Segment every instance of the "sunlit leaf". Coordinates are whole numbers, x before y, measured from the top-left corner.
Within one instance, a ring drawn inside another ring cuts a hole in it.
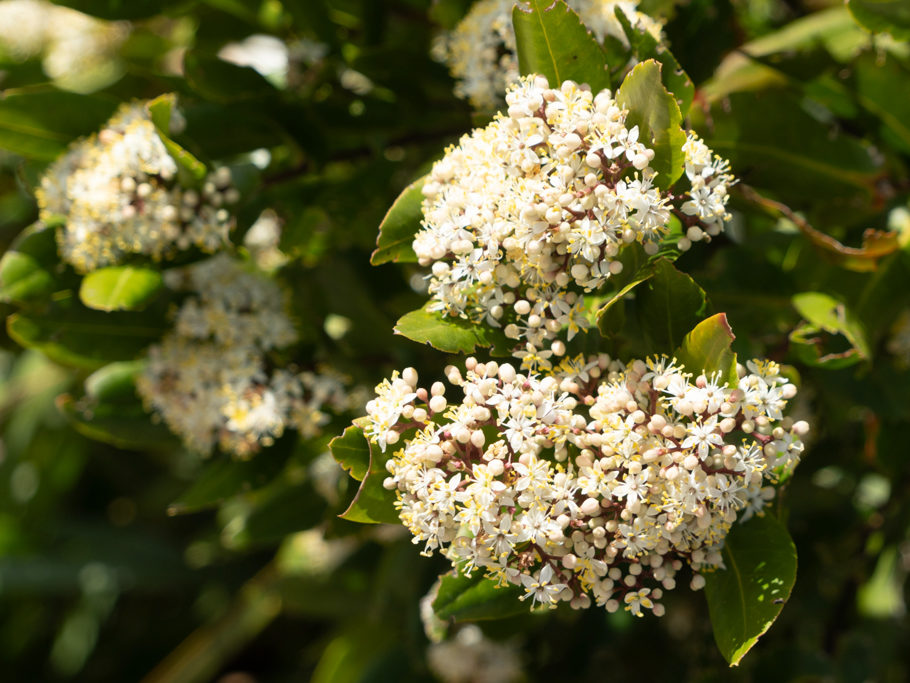
[[[714,636],[721,653],[731,665],[737,665],[777,618],[790,594],[796,578],[797,562],[796,549],[785,527],[769,513],[742,524],[735,525],[726,538],[722,555],[726,568],[706,574],[706,593]]]
[[[484,325],[480,325],[464,319],[444,315],[439,311],[430,311],[424,308],[409,313],[400,318],[394,328],[396,333],[414,341],[427,344],[441,351],[449,353],[471,353],[477,348],[483,348],[493,346],[495,351],[501,353],[512,346],[501,331]]]
[[[736,355],[730,348],[735,337],[730,327],[725,313],[719,313],[701,322],[686,335],[681,346],[675,352],[676,357],[685,367],[691,373],[711,375],[716,372],[720,372],[721,380],[729,386],[737,386]]]
[[[603,51],[596,39],[584,26],[576,13],[562,0],[528,0],[525,4],[516,4],[512,12],[513,24],[515,30],[519,67],[522,74],[540,74],[548,79],[550,87],[557,88],[566,80],[589,84],[594,93],[611,86],[609,73]]]
[[[380,225],[377,246],[370,259],[371,265],[378,265],[390,262],[416,262],[417,258],[412,247],[414,237],[420,229],[423,216],[421,208],[423,197],[422,189],[426,180],[425,176],[413,182],[405,188],[389,209]]]
[[[682,148],[687,138],[680,125],[682,118],[679,106],[674,98],[664,87],[661,74],[663,68],[659,62],[650,59],[636,65],[623,81],[616,94],[617,104],[630,111],[626,120],[626,127],[639,126],[639,139],[656,153],[649,165],[658,173],[654,183],[663,189],[669,188],[683,173],[685,158]]]
[[[159,294],[164,287],[162,275],[158,270],[131,266],[111,266],[91,272],[84,277],[79,292],[80,300],[89,308],[105,311],[141,309]]]

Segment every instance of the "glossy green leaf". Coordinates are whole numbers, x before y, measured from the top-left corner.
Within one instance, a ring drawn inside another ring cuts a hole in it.
[[[437,617],[444,620],[469,621],[496,619],[528,613],[530,609],[529,604],[518,599],[525,593],[521,588],[511,585],[500,587],[479,570],[475,570],[471,577],[467,577],[453,570],[453,571],[441,577],[439,591],[433,603],[433,608]]]
[[[618,290],[607,298],[604,302],[600,304],[595,315],[599,330],[606,336],[611,336],[617,334],[617,330],[611,327],[609,314],[622,299],[640,285],[654,276],[655,270],[654,264],[649,264],[636,271],[635,275]]]
[[[96,401],[103,402],[117,402],[137,399],[135,388],[135,379],[145,366],[145,360],[113,362],[97,370],[86,379],[84,384],[87,396]]]
[[[59,409],[78,432],[89,438],[121,448],[146,451],[165,450],[169,451],[180,447],[179,441],[164,424],[153,422],[138,401],[99,402],[86,398],[77,401],[67,395],[58,396],[57,404]]]
[[[616,94],[617,104],[630,111],[626,120],[626,127],[639,126],[639,139],[656,154],[649,165],[658,173],[654,183],[662,189],[667,189],[683,174],[685,158],[682,148],[687,138],[681,127],[682,115],[675,99],[664,86],[662,80],[662,64],[652,59],[637,64],[623,81]]]
[[[674,354],[689,373],[710,375],[716,372],[721,372],[721,380],[729,386],[737,386],[736,355],[730,348],[735,337],[730,327],[725,313],[719,313],[699,323],[685,337],[682,344]]]
[[[57,252],[55,229],[42,223],[36,223],[26,229],[13,242],[0,260],[0,300],[11,302],[24,302],[45,299],[59,287],[57,271],[60,264]]]
[[[96,131],[113,113],[118,103],[115,99],[99,95],[84,95],[41,88],[8,90],[0,100],[0,148],[31,159],[52,161],[66,150],[68,144],[76,138]]]
[[[165,147],[178,166],[178,173],[182,182],[187,185],[198,185],[206,176],[208,172],[205,165],[171,138],[171,119],[176,103],[176,94],[168,93],[155,98],[148,105],[150,116]]]
[[[683,344],[686,333],[705,317],[707,310],[707,298],[705,292],[691,277],[677,269],[667,259],[659,259],[653,265],[653,276],[647,279],[645,285],[637,290],[636,297],[642,328],[656,349],[673,349]]]
[[[595,38],[587,29],[573,10],[562,0],[528,0],[523,4],[516,4],[512,13],[513,25],[515,30],[519,67],[521,74],[540,74],[547,78],[551,87],[558,88],[565,79],[588,84],[595,93],[612,86],[603,50]]]
[[[792,304],[806,321],[791,332],[790,339],[792,349],[800,360],[808,364],[831,368],[846,367],[870,357],[870,350],[862,324],[842,302],[823,292],[805,292],[793,296]],[[842,337],[838,346],[838,336]]]
[[[622,27],[636,60],[640,62],[653,58],[661,64],[661,75],[662,81],[669,93],[673,94],[680,109],[681,116],[685,118],[692,103],[695,90],[694,84],[669,49],[663,45],[640,23],[633,26],[623,10],[617,7],[613,10]]]
[[[354,426],[348,426],[342,435],[334,438],[329,444],[329,448],[336,462],[357,481],[362,481],[369,470],[370,464],[370,445],[361,428]]]
[[[790,595],[796,578],[797,562],[796,549],[785,527],[770,513],[741,524],[736,524],[726,537],[723,553],[725,569],[706,574],[706,594],[715,641],[726,660],[736,666],[776,619]]]
[[[376,250],[372,253],[370,261],[373,266],[391,262],[416,262],[417,258],[412,247],[414,237],[421,227],[423,194],[422,189],[426,179],[426,175],[409,184],[391,206],[380,224]]]
[[[89,308],[105,311],[141,309],[157,296],[164,286],[161,273],[155,269],[130,266],[111,266],[94,271],[84,276],[79,292],[80,300]]]
[[[888,32],[897,40],[910,40],[910,4],[905,0],[846,0],[847,8],[860,25],[872,32]]]
[[[131,360],[138,356],[149,344],[159,339],[167,328],[165,320],[134,312],[121,312],[105,313],[84,308],[66,299],[51,306],[41,315],[30,313],[18,313],[7,318],[7,331],[11,338],[22,346],[39,350],[52,360],[64,365],[94,370],[112,361]]]
[[[396,333],[419,343],[425,343],[443,352],[464,354],[473,352],[477,348],[493,347],[497,353],[503,353],[513,345],[500,330],[459,318],[443,316],[440,311],[428,311],[426,307],[406,314],[398,320],[394,329]]]
[[[383,486],[383,481],[386,475],[381,472],[371,472],[363,480],[355,497],[347,509],[339,516],[348,521],[363,523],[383,523],[396,524],[400,523],[399,515],[394,505],[396,499],[394,491],[386,490]]]

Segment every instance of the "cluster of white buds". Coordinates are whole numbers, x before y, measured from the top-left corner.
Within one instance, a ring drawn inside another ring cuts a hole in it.
[[[189,448],[207,454],[216,446],[239,457],[249,456],[282,435],[288,426],[297,429],[305,437],[316,436],[332,414],[357,409],[346,389],[344,377],[330,371],[314,373],[270,368],[268,353],[296,343],[298,336],[285,310],[285,298],[276,283],[261,275],[250,271],[226,255],[165,273],[171,288],[193,292],[176,314],[174,330],[149,350],[147,366],[137,380],[137,388],[148,409],[156,411]]]
[[[446,63],[456,81],[455,96],[468,99],[475,108],[482,111],[493,111],[501,105],[507,85],[519,79],[516,40],[512,22],[513,6],[523,4],[514,0],[479,0],[454,30],[439,37],[433,45],[433,55],[438,61]],[[576,12],[581,20],[600,42],[609,36],[627,46],[628,42],[620,22],[614,13],[618,9],[627,17],[630,23],[646,30],[659,40],[661,35],[661,25],[646,15],[637,11],[638,1],[608,0],[567,0],[568,6]]]
[[[424,186],[423,227],[417,234],[412,245],[421,265],[433,265],[429,283],[432,310],[503,328],[508,337],[541,347],[567,327],[569,340],[586,325],[583,293],[599,287],[623,268],[618,256],[624,246],[638,241],[650,255],[656,253],[675,212],[688,232],[676,243],[681,250],[721,232],[726,219],[727,188],[733,181],[727,162],[714,155],[698,137],[690,133],[685,146],[687,189],[674,189],[677,194],[662,193],[654,184],[655,172],[649,165],[655,153],[639,140],[639,127],[625,125],[628,112],[620,108],[607,89],[596,94],[570,81],[552,90],[544,77],[523,77],[507,94],[508,115],[499,114],[489,125],[466,136],[435,164]]]
[[[722,566],[721,550],[732,523],[760,513],[776,493],[774,485],[797,465],[809,424],[782,416],[797,388],[782,376],[777,363],[756,360],[739,367],[736,387],[723,385],[719,373],[711,376],[680,366],[674,358],[658,357],[623,364],[602,355],[565,360],[551,372],[521,374],[512,365],[466,359],[466,373],[450,365],[445,374],[460,396],[449,401],[442,381],[422,389],[412,367],[381,383],[367,409],[364,432],[383,451],[393,445],[385,487],[396,491],[401,520],[428,554],[438,549],[464,573],[479,568],[501,584],[520,585],[533,603],[552,606],[565,601],[576,609],[598,604],[613,612],[623,606],[638,617],[647,609],[662,615],[661,595],[674,587],[685,564],[694,572],[689,585],[696,590],[705,584],[701,571]]]
[[[118,73],[117,51],[130,34],[129,24],[125,22],[107,22],[69,8],[43,0],[1,0],[0,5],[0,52],[18,61],[41,56],[45,73],[63,87],[79,91],[101,84]]]
[[[88,272],[107,265],[117,264],[134,254],[145,255],[157,260],[193,246],[211,253],[223,247],[235,220],[226,207],[239,199],[238,191],[232,187],[230,170],[223,167],[210,174],[199,189],[182,187],[177,180],[177,164],[167,151],[152,122],[145,102],[124,104],[98,134],[75,142],[65,154],[48,168],[36,193],[43,221],[62,216],[66,223],[58,233],[58,242],[63,258],[79,272]]]

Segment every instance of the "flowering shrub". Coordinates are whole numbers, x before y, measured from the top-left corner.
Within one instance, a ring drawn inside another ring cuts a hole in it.
[[[284,297],[275,283],[246,270],[224,254],[191,266],[184,272],[170,270],[167,275],[173,289],[189,289],[192,294],[175,314],[174,330],[163,337],[162,344],[150,347],[148,365],[137,379],[137,390],[145,403],[163,416],[164,421],[191,448],[207,454],[217,444],[222,451],[248,457],[280,436],[291,426],[307,437],[316,436],[329,417],[324,411],[341,413],[359,406],[350,405],[342,375],[294,372],[286,367],[269,371],[266,354],[298,342],[298,335],[285,311]]]
[[[772,484],[789,475],[799,460],[808,424],[781,417],[783,409],[796,392],[774,363],[754,361],[742,368],[736,389],[724,386],[719,374],[694,376],[667,356],[624,364],[603,356],[567,359],[551,373],[522,375],[509,363],[466,361],[467,375],[450,365],[446,378],[464,394],[463,402],[447,403],[444,384],[437,382],[428,390],[417,386],[417,372],[410,368],[377,386],[377,396],[367,405],[366,434],[384,451],[404,434],[417,430],[387,462],[386,488],[396,489],[401,520],[428,554],[437,548],[464,572],[480,567],[500,583],[520,584],[531,601],[552,607],[563,600],[578,610],[594,603],[614,612],[623,604],[638,617],[644,608],[663,615],[662,593],[675,587],[677,573],[685,563],[695,571],[722,566],[721,548],[733,523],[761,513],[774,495]],[[702,588],[705,579],[696,572],[690,586]]]
[[[237,201],[237,190],[231,188],[230,170],[221,168],[206,179],[200,191],[177,183],[178,166],[155,129],[146,103],[125,104],[97,136],[77,141],[66,154],[49,167],[36,194],[43,220],[50,221],[59,215],[65,222],[57,237],[62,257],[80,272],[87,272],[103,266],[120,263],[130,254],[142,254],[158,259],[194,246],[210,253],[226,245],[233,218],[225,206]]]
[[[5,676],[11,680],[194,682],[240,680],[550,681],[613,678],[786,680],[907,679],[908,477],[903,445],[910,417],[910,174],[908,21],[895,2],[518,0],[206,0],[0,0],[0,303],[6,322],[0,361],[0,612]]]
[[[649,165],[655,153],[639,140],[639,127],[625,125],[629,112],[619,107],[607,89],[596,94],[567,80],[559,89],[549,89],[546,77],[526,77],[507,93],[508,116],[498,115],[491,124],[466,136],[435,165],[423,187],[425,224],[414,240],[414,251],[421,265],[433,265],[428,289],[434,300],[428,309],[498,327],[505,325],[505,335],[540,347],[567,327],[569,341],[578,330],[589,326],[582,294],[603,287],[610,276],[623,272],[619,254],[623,246],[638,241],[648,254],[656,254],[674,213],[683,219],[688,230],[675,244],[685,252],[693,242],[719,235],[726,219],[727,188],[733,181],[727,162],[715,156],[693,132],[683,146],[688,187],[676,196],[653,185],[656,173]]]

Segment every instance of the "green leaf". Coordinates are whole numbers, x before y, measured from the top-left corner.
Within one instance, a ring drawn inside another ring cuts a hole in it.
[[[217,102],[230,103],[239,101],[272,97],[278,93],[274,86],[253,68],[234,64],[215,57],[208,56],[196,51],[188,51],[184,58],[184,66],[187,82],[194,90],[207,99]]]
[[[738,382],[736,368],[736,355],[730,348],[735,337],[730,327],[725,313],[719,313],[699,323],[685,337],[682,344],[673,355],[685,366],[686,370],[695,374],[703,373],[709,375],[719,371],[721,375],[721,380],[729,386],[735,387]]]
[[[80,300],[89,308],[105,311],[124,310],[137,310],[142,308],[158,295],[163,288],[163,279],[161,273],[154,269],[129,266],[112,266],[93,271],[84,277],[79,292]]]
[[[667,47],[663,45],[641,24],[633,26],[623,10],[616,6],[614,10],[616,17],[620,23],[629,42],[633,54],[637,61],[642,62],[652,58],[661,63],[661,76],[663,84],[670,93],[675,96],[682,118],[686,116],[693,100],[695,89],[693,82]]]
[[[856,96],[863,107],[881,120],[883,136],[893,145],[906,153],[910,153],[910,102],[907,98],[894,96],[895,92],[906,92],[910,87],[910,71],[892,55],[886,52],[882,54],[866,53],[854,62],[853,79]]]
[[[832,368],[847,367],[870,357],[870,349],[863,326],[841,301],[821,292],[806,292],[795,295],[791,302],[806,322],[800,325],[791,332],[790,337],[791,347],[800,360],[810,365]],[[829,335],[842,335],[847,345],[846,349],[834,345],[837,340],[824,337],[821,333]]]
[[[615,335],[617,330],[611,329],[609,314],[613,309],[626,295],[653,276],[655,272],[655,265],[649,264],[637,271],[633,278],[629,281],[600,305],[595,315],[596,317],[598,328],[603,335],[608,336]]]
[[[31,313],[17,313],[7,318],[7,332],[14,341],[22,346],[39,350],[52,360],[64,365],[94,370],[112,361],[133,360],[151,343],[158,340],[167,327],[164,320],[133,312],[104,313],[85,308],[68,299],[53,303],[43,314]]]
[[[406,314],[398,320],[394,328],[394,332],[419,343],[425,343],[443,352],[461,354],[471,353],[477,348],[493,347],[497,353],[506,353],[513,345],[500,330],[459,318],[445,316],[439,311],[430,311],[425,307]]]
[[[653,265],[653,276],[647,279],[646,286],[639,289],[636,295],[637,305],[643,330],[656,349],[672,349],[682,345],[686,333],[705,317],[707,310],[707,300],[705,292],[691,277],[675,268],[672,263],[662,258]]]
[[[118,103],[115,99],[99,95],[84,95],[41,88],[6,90],[0,101],[0,148],[31,159],[51,161],[66,151],[68,144],[76,138],[96,131],[113,113]]]
[[[214,458],[203,467],[191,486],[169,505],[167,511],[169,515],[187,514],[216,507],[234,496],[266,486],[279,474],[285,465],[285,459],[277,456],[273,448],[244,461],[221,457]]]
[[[135,387],[135,379],[145,366],[145,360],[125,361],[111,363],[99,369],[86,378],[85,383],[86,395],[93,400],[100,402],[117,402],[137,399]]]
[[[438,618],[445,620],[452,619],[456,621],[473,621],[503,618],[529,612],[529,606],[518,599],[525,593],[519,586],[508,585],[499,588],[493,580],[486,577],[480,570],[476,570],[471,577],[467,577],[453,570],[453,571],[441,577],[439,591],[433,603],[433,608]]]
[[[667,189],[683,174],[685,158],[682,148],[687,138],[681,127],[682,117],[678,103],[662,84],[662,67],[659,62],[650,59],[636,65],[623,81],[616,95],[617,104],[630,111],[626,120],[626,127],[639,126],[639,139],[656,153],[650,165],[658,173],[654,184],[663,189]]]
[[[540,74],[546,77],[551,87],[558,89],[564,80],[572,80],[580,84],[587,83],[595,93],[612,86],[603,50],[596,39],[587,29],[576,14],[561,0],[526,0],[527,9],[521,4],[516,4],[512,12],[520,71],[523,75]]]
[[[910,40],[910,4],[905,0],[846,0],[847,8],[860,25],[872,32],[889,32],[896,40]]]
[[[42,223],[35,223],[24,230],[13,242],[0,261],[0,300],[19,303],[44,299],[61,287],[55,272],[59,264],[55,234],[55,229]]]
[[[334,458],[339,464],[346,471],[357,481],[362,481],[369,471],[370,463],[370,445],[361,428],[354,426],[348,426],[342,435],[334,438],[329,444],[329,448]]]
[[[384,476],[382,472],[371,472],[364,479],[355,497],[347,509],[339,517],[348,521],[371,524],[379,523],[400,524],[399,514],[394,505],[396,497],[393,491],[386,490],[383,486]]]
[[[727,661],[735,667],[774,622],[789,597],[796,578],[797,562],[796,549],[785,527],[771,514],[766,513],[743,524],[737,524],[726,537],[723,554],[726,569],[707,574],[705,590],[716,644]]]
[[[734,93],[710,110],[711,126],[699,120],[696,127],[706,131],[705,141],[715,152],[727,158],[740,177],[750,185],[772,191],[778,199],[797,209],[809,207],[836,224],[842,224],[850,214],[868,215],[883,198],[879,196],[883,161],[868,144],[837,129],[831,129],[806,113],[798,97],[785,90],[767,90],[760,92]],[[689,115],[694,119],[699,112],[696,107]]]
[[[176,106],[176,94],[169,93],[157,97],[148,104],[150,114],[159,136],[166,149],[178,166],[178,172],[181,182],[187,185],[198,185],[206,176],[208,172],[205,165],[171,138],[170,124],[173,111]]]
[[[124,449],[147,451],[151,450],[172,451],[180,446],[179,441],[162,423],[154,423],[138,401],[96,402],[89,397],[76,401],[71,396],[63,394],[57,398],[57,407],[77,431],[86,437]]]
[[[408,185],[391,206],[380,224],[376,250],[371,255],[370,263],[374,266],[390,262],[416,262],[417,258],[412,247],[414,237],[421,227],[423,194],[422,189],[427,177],[423,176]]]
[[[393,491],[387,490],[382,486],[387,473],[385,466],[388,457],[373,444],[368,441],[359,427],[354,426],[347,428],[342,436],[333,440],[330,445],[334,457],[354,478],[362,481],[354,498],[347,509],[339,517],[349,521],[363,523],[399,523],[398,511],[395,507],[396,495]],[[368,463],[364,467],[362,446],[366,444]]]

